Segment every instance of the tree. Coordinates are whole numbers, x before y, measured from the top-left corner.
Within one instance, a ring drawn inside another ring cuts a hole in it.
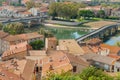
[[[56,73],[48,72],[47,77],[44,79],[42,80],[83,80],[77,75],[75,75],[69,72],[63,72],[60,74]]]
[[[78,12],[78,16],[81,17],[87,18],[86,17],[88,18],[93,17],[94,17],[94,12],[90,10],[81,10],[79,11]]]
[[[4,29],[3,28],[3,24],[1,22],[0,24],[0,30]]]
[[[15,23],[11,23],[6,25],[3,29],[4,31],[14,35],[15,34],[20,34],[24,32],[24,25],[21,23],[17,23],[19,22]]]
[[[59,7],[57,4],[59,3],[52,3],[49,7],[49,11],[50,17],[51,15],[53,19],[57,16],[57,12],[56,11],[57,7]]]
[[[97,14],[97,16],[101,18],[105,18],[106,16],[105,11],[103,10],[99,10]]]
[[[49,31],[44,29],[45,28],[41,28],[39,32],[41,34],[45,36],[46,37],[53,37],[54,36],[52,32]]]
[[[83,73],[73,74],[70,72],[63,72],[60,74],[50,72],[49,71],[47,76],[46,79],[42,79],[44,80],[114,80],[113,77],[110,76],[106,74],[102,71],[94,67],[90,67],[86,68],[86,69],[81,72]],[[119,76],[118,79],[119,80]]]
[[[77,17],[77,13],[80,7],[82,7],[82,8],[86,6],[85,4],[74,3],[68,2],[60,2],[58,3],[52,3],[49,7],[49,11],[50,17],[51,15],[53,19],[56,17],[64,18],[65,19],[69,19],[76,18]]]
[[[85,71],[84,69],[80,75],[79,73],[80,78],[83,80],[113,80],[113,77],[110,76],[106,74],[101,70],[98,69],[94,67],[89,67],[85,69]]]
[[[29,0],[31,1],[27,1],[26,4],[27,9],[29,9],[36,6],[35,5],[35,4],[33,0]]]
[[[35,40],[37,41],[30,42],[30,44],[34,50],[41,50],[44,46],[44,42],[41,40]]]

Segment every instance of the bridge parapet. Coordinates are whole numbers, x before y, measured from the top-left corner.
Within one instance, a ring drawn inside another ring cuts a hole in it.
[[[116,31],[114,31],[115,33],[118,29],[118,27],[120,24],[112,24],[114,25],[110,25],[104,26],[96,30],[94,30],[94,31],[82,36],[81,37],[76,39],[77,42],[80,43],[87,39],[96,37],[100,38],[102,34],[104,37],[105,32],[108,30],[112,31],[110,30],[114,29]]]

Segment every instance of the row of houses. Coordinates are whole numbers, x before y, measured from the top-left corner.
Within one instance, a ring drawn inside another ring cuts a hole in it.
[[[1,54],[6,51],[9,50],[17,49],[20,50],[18,49],[26,46],[26,45],[33,41],[38,40],[43,40],[44,38],[44,36],[39,34],[35,32],[36,33],[31,33],[16,35],[9,35],[9,34],[2,31],[0,31],[0,54]]]
[[[38,8],[34,8],[34,7],[28,10],[26,7],[22,7],[8,6],[8,5],[0,7],[0,17],[13,18],[20,18],[25,17],[38,16],[47,16],[48,14],[48,4],[44,3],[40,5],[42,6]]]
[[[0,79],[10,80],[12,76],[12,80],[32,80],[36,79],[37,80],[41,80],[41,79],[46,77],[49,73],[49,72],[58,73],[66,72],[70,71],[74,73],[78,73],[82,71],[84,69],[89,66],[89,63],[82,58],[82,57],[77,58],[77,57],[70,54],[65,50],[57,50],[57,39],[54,37],[50,38],[46,38],[45,43],[45,49],[41,50],[30,50],[33,48],[25,47],[27,46],[17,48],[16,47],[9,50],[4,51],[1,57],[2,58],[2,62],[0,62],[0,67],[2,71],[0,71],[1,75],[0,74]],[[23,34],[19,35],[22,38],[23,35],[25,35],[24,37],[26,40],[28,34]],[[35,37],[35,35],[33,36],[32,34],[34,33],[29,33],[31,37]],[[30,38],[27,42],[31,42]],[[20,45],[18,44],[20,43],[16,43],[16,46]],[[14,41],[14,38],[11,38],[11,40],[13,39]],[[37,39],[31,38],[35,40]],[[18,35],[14,35],[17,36],[19,36]],[[25,42],[20,42],[23,43]],[[23,44],[21,45],[23,46]],[[6,76],[3,76],[4,75]]]
[[[85,8],[81,8],[78,10],[90,10],[94,11],[95,15],[99,12],[98,11],[102,10],[105,11],[105,15],[108,16],[115,17],[119,17],[120,15],[120,7],[118,8],[114,8],[114,9],[106,7],[98,6],[89,6]]]
[[[41,39],[44,37],[40,38],[41,37],[37,34],[29,33],[28,34],[24,34],[16,35],[14,35],[21,38],[15,38],[15,40],[17,39],[16,43],[14,45],[14,37],[10,38],[12,42],[11,47],[11,49],[9,49],[3,52],[2,57],[1,55],[2,62],[0,62],[0,67],[2,71],[0,71],[0,78],[5,78],[5,80],[9,80],[12,76],[12,80],[32,80],[37,79],[35,80],[40,80],[45,77],[52,72],[52,73],[56,73],[61,74],[62,71],[67,72],[69,71],[75,74],[78,73],[82,72],[83,69],[90,66],[94,66],[108,72],[120,72],[120,55],[119,57],[120,52],[120,48],[118,47],[112,46],[105,44],[103,44],[101,40],[97,38],[92,39],[88,40],[83,43],[79,44],[73,39],[68,39],[58,40],[54,37],[46,38],[45,41],[45,48],[44,48],[41,50],[31,50],[33,49],[29,46],[24,46],[21,44],[22,47],[17,47],[15,46],[19,46],[19,41],[22,43],[27,40],[27,44],[32,41],[37,40],[38,36],[40,40]],[[1,41],[9,40],[9,38],[4,39],[4,37]],[[6,35],[8,33],[2,33],[2,35]],[[9,74],[7,73],[11,73],[11,75]],[[1,42],[1,43],[2,44],[4,42]],[[22,37],[23,41],[21,39]]]

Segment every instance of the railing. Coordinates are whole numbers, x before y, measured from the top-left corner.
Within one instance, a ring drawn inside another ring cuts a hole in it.
[[[77,43],[79,41],[81,41],[86,38],[97,33],[101,32],[101,31],[113,26],[113,27],[118,25],[116,24],[112,25],[104,26],[96,30],[94,30],[94,31],[82,36],[81,37],[76,39]]]
[[[36,19],[45,18],[45,16],[38,16],[34,17],[29,17],[23,18],[11,19],[6,20],[2,21],[0,21],[2,23],[14,22],[18,21],[27,20]]]

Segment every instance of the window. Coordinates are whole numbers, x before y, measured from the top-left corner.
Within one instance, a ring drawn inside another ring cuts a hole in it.
[[[76,72],[77,70],[77,66],[73,66],[73,72]]]
[[[53,48],[53,46],[50,47]]]
[[[109,65],[105,64],[104,63],[104,68],[105,70],[109,70]]]
[[[119,68],[117,68],[117,72],[119,72],[120,70]]]
[[[40,71],[42,71],[42,67],[40,67]]]
[[[36,72],[40,71],[39,70],[38,65],[36,68]]]

